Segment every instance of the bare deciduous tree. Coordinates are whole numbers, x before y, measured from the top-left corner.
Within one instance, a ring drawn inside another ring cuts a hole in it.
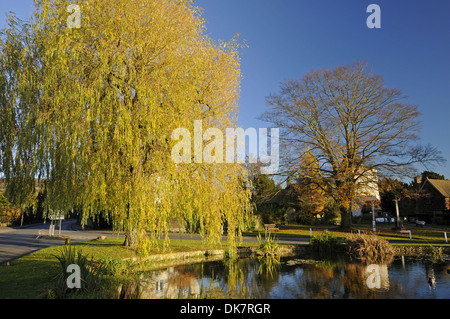
[[[320,175],[325,184],[330,195],[339,202],[342,220],[341,226],[348,229],[351,225],[351,207],[360,191],[361,183],[375,172],[386,175],[398,175],[405,174],[412,169],[414,164],[438,162],[443,161],[439,152],[432,146],[421,146],[417,144],[420,126],[418,110],[416,106],[404,102],[405,98],[400,90],[386,88],[382,77],[373,73],[365,62],[357,62],[350,65],[338,67],[330,70],[315,70],[305,75],[302,79],[285,81],[281,86],[281,93],[271,95],[266,99],[271,108],[262,115],[261,119],[272,123],[281,129],[282,174],[289,176],[298,174],[300,159],[309,148],[320,163]]]

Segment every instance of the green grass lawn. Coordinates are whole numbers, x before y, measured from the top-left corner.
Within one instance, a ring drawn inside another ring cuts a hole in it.
[[[10,266],[0,266],[0,299],[10,298],[29,299],[36,298],[47,290],[51,288],[57,275],[62,271],[59,263],[55,255],[60,255],[62,246],[54,246],[37,251],[18,259],[12,261]],[[87,254],[96,258],[124,258],[134,256],[135,252],[122,246],[123,239],[109,239],[102,241],[92,241],[84,243],[73,244],[73,246]]]
[[[339,229],[339,226],[329,225],[316,225],[312,226],[302,225],[281,225],[279,232],[276,233],[278,238],[289,237],[310,238],[310,228],[313,236],[319,234],[327,229],[337,237],[343,239],[350,232],[344,232]],[[437,226],[432,228],[423,227],[425,228],[417,227],[413,224],[403,224],[407,229],[411,230],[413,242],[426,244],[429,243],[435,243],[446,244],[444,234],[444,232],[447,232],[448,240],[450,240],[450,226]],[[377,235],[381,238],[390,241],[410,243],[411,241],[408,233],[398,233],[393,230],[394,225],[377,223],[376,228]],[[357,234],[359,229],[362,234],[373,234],[372,224],[357,224],[352,226],[352,232]],[[247,235],[256,235],[257,232],[249,233],[244,234]]]
[[[23,298],[27,299],[36,297],[50,287],[53,279],[58,273],[59,269],[59,265],[56,258],[51,255],[56,252],[56,248],[48,248],[33,253],[11,262],[11,266],[0,266],[0,299],[11,298]]]
[[[63,246],[54,246],[37,251],[16,260],[12,261],[10,266],[0,266],[0,299],[30,299],[37,298],[48,290],[54,286],[55,279],[62,271],[59,262],[55,256],[60,256]],[[82,243],[73,244],[72,246],[81,251],[90,258],[92,257],[95,261],[116,260],[122,260],[137,257],[136,250],[123,246],[123,239],[108,238],[104,240],[95,240]],[[165,252],[184,252],[202,250],[210,248],[219,249],[226,249],[226,242],[214,247],[207,247],[204,241],[198,240],[186,240],[174,239],[170,241],[170,251],[163,251],[154,247],[149,254],[157,254]],[[255,245],[258,243],[249,243],[249,245]]]

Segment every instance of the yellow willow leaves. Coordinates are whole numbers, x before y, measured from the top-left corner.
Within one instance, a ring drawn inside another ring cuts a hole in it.
[[[103,214],[113,222],[116,230],[125,230],[129,235],[136,229],[149,230],[153,237],[166,234],[171,220],[175,218],[200,221],[203,234],[214,242],[220,237],[224,221],[228,223],[229,237],[233,245],[251,211],[249,203],[250,194],[244,186],[245,170],[238,164],[207,165],[203,164],[177,165],[171,160],[172,130],[182,127],[192,129],[194,120],[202,120],[204,131],[209,127],[223,129],[236,126],[236,121],[241,75],[237,39],[218,45],[204,34],[204,23],[197,9],[188,1],[162,0],[101,0],[79,1],[82,16],[80,29],[71,29],[66,26],[68,0],[49,1],[36,1],[36,11],[32,27],[36,42],[42,49],[40,73],[32,76],[33,80],[40,85],[39,102],[31,105],[29,115],[33,114],[37,117],[35,130],[25,134],[34,134],[39,151],[33,160],[42,171],[36,171],[47,178],[47,204],[54,209],[84,208],[84,220]]]

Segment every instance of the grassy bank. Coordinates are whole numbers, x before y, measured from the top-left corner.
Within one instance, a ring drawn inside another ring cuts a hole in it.
[[[446,244],[444,234],[446,232],[450,243],[450,226],[440,226],[435,228],[423,227],[418,227],[413,224],[404,224],[405,228],[411,231],[412,241],[410,239],[409,233],[398,233],[393,230],[394,224],[378,223],[376,226],[376,232],[378,237],[389,241],[392,243],[403,243],[408,244],[412,242],[420,244]],[[318,235],[325,230],[329,231],[335,236],[342,239],[349,233],[340,230],[339,226],[329,225],[316,225],[312,226],[300,225],[282,225],[279,227],[280,231],[276,233],[278,238],[310,238],[311,231],[313,236]],[[372,224],[356,224],[351,227],[353,233],[358,233],[358,229],[363,234],[373,234]],[[249,236],[258,234],[258,232],[249,232],[244,234]]]
[[[30,299],[42,297],[47,295],[48,291],[52,289],[58,276],[62,272],[57,256],[61,255],[63,246],[54,246],[37,251],[16,260],[11,261],[10,266],[0,266],[0,299]],[[135,250],[123,246],[123,239],[108,238],[104,240],[95,240],[82,243],[76,243],[71,246],[98,263],[105,264],[109,273],[114,275],[114,280],[119,280],[123,279],[135,270],[139,270],[143,267],[151,268],[153,260],[146,263],[140,263]],[[176,240],[171,240],[171,246],[170,251],[165,251],[155,248],[149,252],[154,256],[164,253],[172,253],[202,251],[213,249],[226,249],[225,243],[217,247],[207,247],[203,241],[197,240]],[[249,247],[258,243],[248,243]],[[157,261],[161,264],[161,259]]]
[[[106,266],[109,275],[109,279],[116,282],[127,279],[132,273],[161,266],[174,264],[178,262],[173,258],[186,258],[187,254],[180,255],[176,253],[185,253],[227,249],[226,243],[213,247],[207,247],[202,240],[187,240],[175,239],[171,240],[171,251],[164,251],[154,248],[150,253],[151,257],[145,262],[138,258],[135,250],[123,246],[123,239],[108,238],[104,240],[95,240],[71,245],[99,264]],[[62,246],[56,246],[37,251],[11,262],[10,266],[0,266],[0,299],[16,298],[21,299],[30,299],[49,296],[49,292],[54,288],[56,280],[63,270],[56,256],[61,255]],[[377,228],[379,237],[391,241],[395,241],[396,251],[405,254],[414,254],[418,252],[427,254],[436,253],[433,245],[448,247],[442,237],[442,230],[425,229],[413,229],[413,243],[409,239],[409,235],[393,233],[389,225]],[[310,238],[310,226],[303,226],[293,225],[291,226],[282,226],[277,236],[278,240],[284,237],[293,237]],[[336,227],[313,227],[313,235],[317,235],[327,229],[336,237],[343,239],[348,233],[342,232]],[[357,224],[353,231],[357,233],[358,228],[363,233],[371,233],[371,227]],[[260,243],[256,242],[246,242],[244,246],[255,249]],[[172,253],[172,259],[162,253]],[[300,246],[308,248],[307,242]]]
[[[36,298],[41,294],[52,288],[56,277],[61,272],[59,263],[56,257],[61,254],[61,246],[54,246],[37,251],[11,262],[9,266],[0,266],[0,298],[23,298],[27,299],[32,298]],[[122,246],[123,240],[119,239],[110,239],[102,241],[93,241],[72,245],[98,259],[105,258],[124,258],[136,255],[134,251]]]

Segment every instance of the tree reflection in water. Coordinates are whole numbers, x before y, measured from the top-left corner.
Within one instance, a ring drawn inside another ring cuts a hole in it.
[[[222,299],[243,298],[256,298],[267,299],[271,298],[322,299],[336,299],[417,298],[448,298],[450,294],[450,276],[448,276],[449,262],[438,263],[410,261],[404,262],[397,260],[390,264],[370,265],[352,262],[342,259],[304,259],[292,257],[272,258],[253,258],[200,263],[169,268],[164,270],[154,271],[142,274],[137,282],[122,287],[122,298],[217,298]]]

